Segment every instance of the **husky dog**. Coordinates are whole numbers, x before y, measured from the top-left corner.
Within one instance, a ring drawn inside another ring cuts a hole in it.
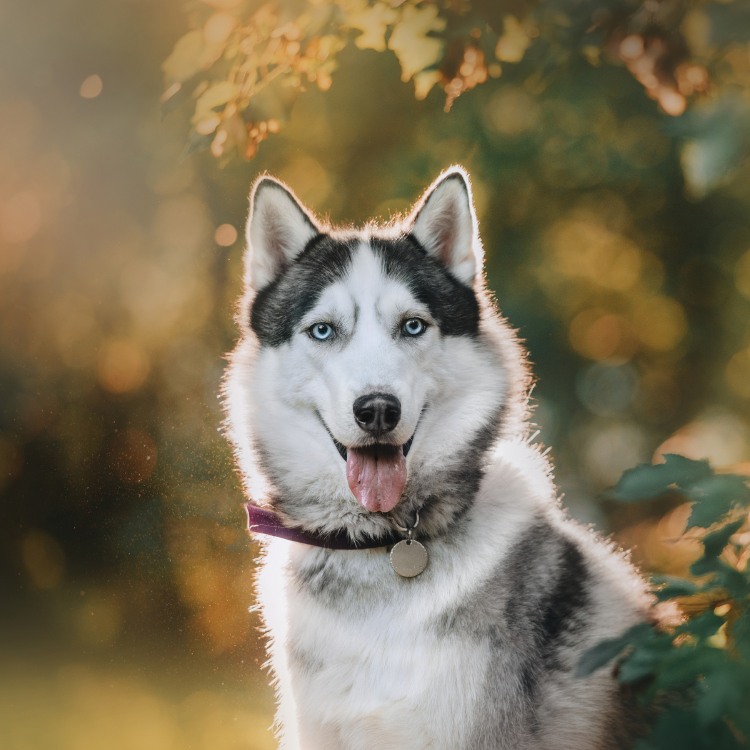
[[[485,287],[482,250],[467,173],[455,166],[440,176],[407,217],[358,230],[333,228],[315,218],[282,183],[264,175],[252,189],[245,267],[246,293],[240,308],[241,339],[232,355],[224,392],[229,428],[248,495],[292,534],[265,541],[257,586],[279,702],[277,721],[280,746],[286,750],[547,750],[624,748],[630,746],[632,705],[607,669],[581,680],[573,673],[583,651],[648,617],[649,600],[643,582],[623,556],[560,511],[548,461],[528,439],[527,405],[530,380],[524,349],[494,306]],[[420,575],[404,578],[392,569],[389,546],[406,538],[422,545],[430,561]]]

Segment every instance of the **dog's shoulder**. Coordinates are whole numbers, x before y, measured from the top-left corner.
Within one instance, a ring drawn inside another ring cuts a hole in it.
[[[495,451],[475,503],[467,517],[461,545],[453,554],[466,560],[467,580],[462,593],[439,615],[442,629],[454,628],[516,644],[544,658],[558,647],[576,641],[587,643],[614,636],[646,615],[650,603],[642,578],[628,560],[611,542],[566,516],[560,508],[546,458],[533,446],[521,441],[500,444]],[[481,573],[471,560],[480,559],[483,563]]]

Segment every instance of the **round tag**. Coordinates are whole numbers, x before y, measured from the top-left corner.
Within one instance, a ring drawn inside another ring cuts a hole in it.
[[[427,551],[422,544],[414,540],[402,540],[393,547],[390,553],[390,560],[393,570],[400,576],[409,578],[417,576],[423,572],[427,565],[428,559]]]

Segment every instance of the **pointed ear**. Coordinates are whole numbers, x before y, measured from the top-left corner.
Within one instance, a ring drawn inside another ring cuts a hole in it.
[[[461,168],[453,167],[438,178],[426,192],[413,211],[411,219],[411,233],[425,249],[442,263],[461,281],[471,287],[481,266],[482,253],[468,176]]]
[[[262,289],[287,268],[304,249],[309,241],[321,232],[313,217],[300,203],[289,188],[275,179],[265,176],[258,179],[254,185],[250,199],[250,213],[246,233],[248,246],[245,265],[247,283],[256,291]]]

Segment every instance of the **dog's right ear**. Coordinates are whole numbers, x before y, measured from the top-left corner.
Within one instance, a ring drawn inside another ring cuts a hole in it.
[[[245,264],[247,284],[257,291],[269,284],[302,252],[310,240],[321,233],[313,217],[300,203],[289,188],[275,179],[265,176],[256,180],[250,198],[250,214],[247,226],[246,235],[248,245]]]
[[[426,192],[413,211],[410,219],[410,231],[427,252],[439,260],[455,277],[468,286],[473,286],[482,268],[482,252],[468,174],[460,167],[454,166],[443,173]]]

